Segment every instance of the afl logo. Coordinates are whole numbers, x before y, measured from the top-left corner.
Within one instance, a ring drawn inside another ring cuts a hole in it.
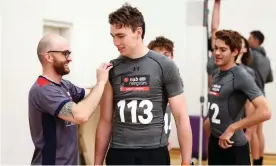
[[[124,82],[126,83],[130,80],[127,78],[128,77],[124,78]]]

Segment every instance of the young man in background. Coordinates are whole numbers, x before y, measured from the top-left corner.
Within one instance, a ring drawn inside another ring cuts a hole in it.
[[[160,37],[156,37],[156,39],[151,41],[148,45],[148,47],[149,49],[159,53],[163,55],[169,57],[167,58],[173,59],[174,57],[174,43],[169,39],[162,36],[158,36]],[[170,134],[171,130],[171,109],[168,103],[164,117],[165,124],[170,124],[168,125],[164,125],[164,129],[167,135],[168,139],[168,150],[170,151],[172,148],[172,143],[169,139]]]
[[[252,62],[250,66],[255,72],[255,80],[258,86],[262,91],[265,96],[265,84],[273,81],[273,75],[269,58],[267,57],[266,52],[264,48],[262,45],[265,39],[265,38],[262,32],[257,30],[255,30],[250,33],[250,36],[248,40],[249,45],[251,49],[252,58]],[[252,151],[253,163],[255,165],[262,165],[263,163],[263,158],[265,142],[263,131],[263,123],[259,123],[261,124],[258,124],[256,132],[254,132],[252,136],[251,147]]]

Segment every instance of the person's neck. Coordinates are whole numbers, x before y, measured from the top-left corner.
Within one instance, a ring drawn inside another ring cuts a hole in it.
[[[227,65],[221,66],[219,67],[221,71],[226,71],[234,67],[235,65],[236,67],[236,63],[230,63],[230,61]]]
[[[251,49],[257,49],[261,47],[260,45],[256,45],[256,46],[251,47]]]
[[[43,69],[42,76],[46,77],[48,79],[53,82],[58,83],[56,84],[60,84],[62,77],[63,76],[59,75],[54,71],[49,70],[45,69]]]
[[[140,58],[144,56],[148,53],[149,49],[142,43],[138,45],[131,55],[127,56],[132,59],[136,59]]]
[[[239,64],[243,63],[241,61],[243,55],[238,55],[237,60],[236,58],[236,63]]]

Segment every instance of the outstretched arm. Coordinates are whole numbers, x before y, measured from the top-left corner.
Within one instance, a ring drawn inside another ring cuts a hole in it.
[[[220,6],[221,0],[215,0],[213,11],[212,17],[211,28],[211,32],[212,38],[211,42],[212,48],[214,48],[215,40],[215,34],[218,29],[219,29],[220,19]]]

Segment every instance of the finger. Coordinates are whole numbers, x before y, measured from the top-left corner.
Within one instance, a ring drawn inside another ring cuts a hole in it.
[[[110,66],[107,66],[106,70],[109,71],[112,67],[113,69],[113,65],[108,65]]]
[[[225,142],[221,137],[219,141],[219,146],[224,149],[228,148],[227,147],[225,144]]]
[[[111,66],[111,67],[114,66],[110,63],[108,63],[107,66],[107,68]]]
[[[231,145],[231,144],[235,143],[234,142],[228,139],[227,138],[226,142]]]
[[[226,149],[227,148],[232,147],[232,144],[230,144],[229,145],[228,140],[224,140],[223,143],[224,148]]]
[[[107,67],[107,63],[104,63],[103,68],[104,69],[108,68]]]
[[[220,147],[224,149],[226,148],[225,144],[223,140],[221,140],[220,143]]]

